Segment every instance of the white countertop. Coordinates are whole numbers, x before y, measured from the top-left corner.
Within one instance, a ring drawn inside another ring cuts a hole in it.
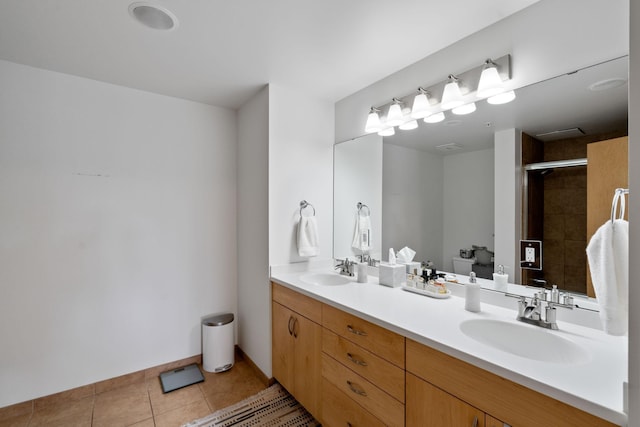
[[[561,401],[616,424],[626,426],[627,416],[623,409],[623,383],[627,381],[627,337],[617,337],[608,335],[599,330],[558,320],[559,331],[544,330],[573,342],[587,351],[587,360],[574,364],[545,362],[514,355],[481,343],[462,333],[459,326],[465,320],[481,318],[499,320],[533,328],[539,327],[516,321],[516,300],[513,300],[513,310],[483,303],[481,313],[472,313],[464,310],[463,285],[450,285],[452,296],[446,299],[436,299],[404,291],[400,288],[380,287],[377,277],[369,275],[369,283],[357,283],[353,277],[347,285],[327,286],[308,284],[299,278],[308,272],[276,272],[272,270],[271,280],[325,303],[353,314],[438,350]],[[312,271],[327,273],[333,271],[325,268]]]

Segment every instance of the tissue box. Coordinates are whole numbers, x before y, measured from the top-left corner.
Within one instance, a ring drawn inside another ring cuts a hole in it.
[[[406,266],[403,264],[397,264],[393,265],[385,264],[379,264],[379,283],[386,286],[393,287],[399,287],[406,284]]]
[[[420,270],[421,264],[420,262],[416,262],[412,261],[413,262],[400,263],[398,263],[406,266],[406,273],[409,274],[414,274],[414,270]]]

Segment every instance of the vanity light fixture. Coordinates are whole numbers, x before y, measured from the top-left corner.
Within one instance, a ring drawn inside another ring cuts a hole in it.
[[[385,122],[386,125],[392,127],[402,125],[405,121],[401,105],[403,102],[396,98],[393,98],[392,103],[389,108],[386,121]]]
[[[459,86],[459,79],[452,74],[448,76],[448,83],[445,85],[442,97],[441,107],[445,110],[450,110],[462,106],[465,102]]]
[[[378,134],[379,135],[384,137],[385,136],[393,136],[395,133],[394,127],[393,126],[389,126],[379,131]]]
[[[478,101],[486,99],[489,104],[502,104],[512,101],[516,96],[515,92],[509,88],[507,82],[511,80],[511,58],[509,54],[495,59],[487,59],[482,64],[463,72],[449,75],[447,79],[428,86],[420,86],[416,92],[400,97],[394,97],[390,103],[371,108],[365,129],[367,133],[379,132],[388,136],[394,129],[387,129],[397,127],[403,130],[413,129],[417,127],[416,119],[422,119],[426,123],[438,123],[445,119],[444,111],[449,111],[453,114],[460,115],[470,114],[476,111]],[[377,114],[382,110],[387,111],[386,119]],[[443,94],[440,101],[434,98],[431,94]],[[411,109],[407,108],[408,105],[412,105]]]
[[[432,114],[431,107],[429,100],[429,93],[421,87],[418,88],[418,93],[414,98],[413,104],[411,112],[411,118],[417,119],[424,118]]]
[[[365,133],[373,133],[378,132],[382,130],[382,126],[379,115],[380,110],[374,107],[371,107],[366,123],[365,128]]]

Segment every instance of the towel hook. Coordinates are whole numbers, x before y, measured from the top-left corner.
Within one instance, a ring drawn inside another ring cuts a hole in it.
[[[311,204],[305,200],[302,200],[299,205],[300,207],[300,215],[302,218],[302,212],[305,208],[310,207],[313,209],[313,216],[317,215],[316,214],[315,207]]]
[[[618,210],[618,206],[620,207],[618,219],[623,219],[624,217],[626,205],[625,194],[629,194],[629,189],[620,188],[616,188],[613,199],[612,203],[611,216],[611,223],[616,219],[616,214]]]
[[[357,203],[358,212],[359,216],[361,214],[363,209],[366,208],[367,211],[366,216],[370,216],[370,209],[367,205],[360,202]]]

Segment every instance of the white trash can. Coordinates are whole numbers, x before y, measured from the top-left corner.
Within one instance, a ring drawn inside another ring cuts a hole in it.
[[[202,322],[202,334],[203,350],[202,354],[203,364],[203,369],[208,372],[223,372],[229,370],[234,364],[234,325],[233,327],[234,315],[231,313],[225,313],[205,318]]]

